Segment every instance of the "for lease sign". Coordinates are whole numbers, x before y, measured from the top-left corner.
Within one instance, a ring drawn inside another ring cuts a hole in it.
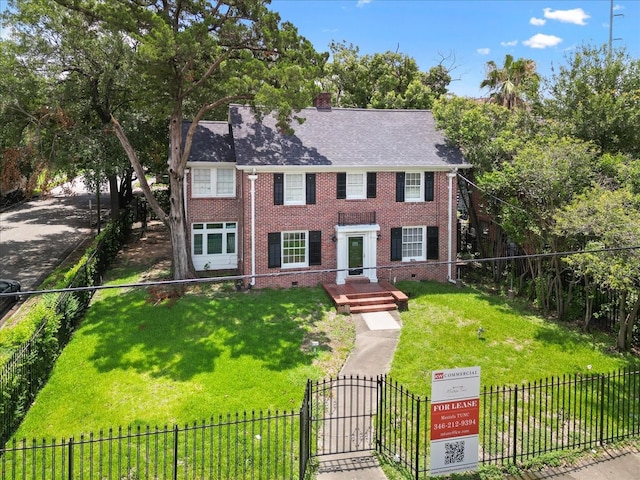
[[[470,367],[459,369],[432,371],[431,428],[430,432],[431,446],[431,476],[439,475],[462,471],[476,470],[478,458],[479,409],[480,367]]]

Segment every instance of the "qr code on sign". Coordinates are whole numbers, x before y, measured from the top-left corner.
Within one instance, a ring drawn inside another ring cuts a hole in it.
[[[455,442],[445,443],[445,464],[452,464],[459,463],[463,462],[464,458],[465,444],[465,440]]]

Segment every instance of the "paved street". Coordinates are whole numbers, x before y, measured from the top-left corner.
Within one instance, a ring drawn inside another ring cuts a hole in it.
[[[95,234],[96,215],[95,196],[87,193],[79,181],[65,189],[58,188],[51,194],[43,198],[29,200],[14,206],[0,213],[0,278],[11,278],[21,282],[23,291],[35,289],[39,284],[76,246],[90,235]],[[108,204],[108,197],[103,194],[101,202],[103,215]]]

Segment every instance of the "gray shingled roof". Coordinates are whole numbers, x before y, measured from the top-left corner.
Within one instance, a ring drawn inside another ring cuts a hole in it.
[[[294,132],[292,136],[278,132],[275,119],[272,115],[265,116],[261,122],[257,122],[249,106],[231,105],[230,110],[230,122],[232,127],[234,147],[238,166],[314,166],[365,167],[370,166],[383,167],[470,167],[458,149],[447,144],[441,132],[436,129],[432,113],[424,110],[387,110],[334,108],[330,110],[304,109],[297,115],[306,121],[300,125],[293,121]]]
[[[189,162],[235,162],[235,157],[228,122],[220,121],[200,121],[196,129],[189,157]],[[184,141],[191,122],[184,121],[182,125],[182,133]]]

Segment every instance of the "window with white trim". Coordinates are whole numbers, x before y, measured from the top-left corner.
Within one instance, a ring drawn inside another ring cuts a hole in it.
[[[305,175],[302,173],[286,173],[284,176],[284,205],[305,205]]]
[[[305,267],[308,265],[307,256],[308,251],[307,246],[307,231],[294,231],[290,232],[281,232],[281,264],[283,268],[290,267]]]
[[[406,172],[404,179],[405,184],[404,199],[405,202],[419,201],[423,201],[423,184],[422,180],[423,176],[422,172]]]
[[[346,173],[346,199],[362,199],[366,198],[366,190],[365,173]]]
[[[235,167],[218,167],[212,168],[192,167],[192,197],[235,197]]]
[[[203,255],[218,255],[235,254],[237,250],[237,222],[217,222],[215,223],[194,223],[192,226],[192,251],[194,256]]]
[[[417,226],[419,227],[402,227],[402,261],[419,260],[426,260],[425,247],[426,244],[425,239],[425,227]]]

